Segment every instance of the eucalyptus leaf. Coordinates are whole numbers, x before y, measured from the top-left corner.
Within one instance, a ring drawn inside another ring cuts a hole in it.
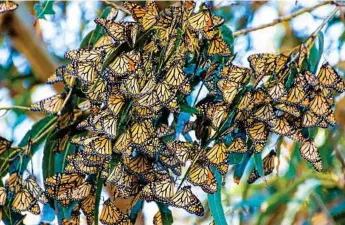
[[[42,3],[36,3],[34,6],[35,11],[36,9],[36,14],[37,18],[42,19],[46,19],[45,16],[48,15],[54,15],[55,13],[54,8],[53,10],[53,5],[55,1],[53,0],[47,0]]]
[[[207,195],[208,197],[209,207],[212,215],[214,219],[215,225],[227,225],[227,223],[222,204],[221,198],[222,180],[222,176],[219,172],[218,170],[213,167],[211,167],[211,169],[217,181],[217,192],[213,194],[209,194]]]

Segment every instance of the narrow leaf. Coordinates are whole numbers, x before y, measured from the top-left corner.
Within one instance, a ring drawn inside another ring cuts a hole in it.
[[[261,177],[264,176],[264,172],[263,165],[262,155],[261,152],[259,153],[255,153],[254,156],[254,161],[256,169]]]
[[[316,73],[318,66],[320,60],[322,56],[324,47],[324,36],[322,32],[319,32],[315,41],[310,51],[309,58],[310,67],[310,71],[313,73]]]
[[[53,9],[53,5],[55,1],[51,0],[48,0],[42,3],[36,3],[34,6],[35,11],[36,9],[36,14],[37,18],[42,19],[46,19],[45,16],[46,15],[54,15],[55,13]]]
[[[208,198],[210,210],[213,217],[216,225],[227,225],[227,224],[224,212],[222,205],[221,196],[222,180],[222,176],[219,172],[218,170],[213,167],[211,169],[214,174],[217,181],[217,192],[213,194],[208,194]]]
[[[163,225],[171,225],[173,224],[173,220],[172,213],[168,207],[167,205],[160,203],[156,202],[156,204],[157,204],[162,216]]]

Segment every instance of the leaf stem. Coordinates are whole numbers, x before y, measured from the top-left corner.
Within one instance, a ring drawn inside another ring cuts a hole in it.
[[[305,8],[295,12],[289,15],[278,18],[269,23],[265,24],[255,27],[253,27],[237,31],[233,33],[233,37],[237,37],[239,36],[248,34],[248,33],[263,29],[288,21],[292,20],[294,18],[307,12],[310,12],[314,10],[319,7],[329,4],[335,4],[334,1],[325,1],[310,7]]]

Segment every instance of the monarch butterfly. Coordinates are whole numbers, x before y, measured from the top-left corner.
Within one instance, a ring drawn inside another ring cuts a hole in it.
[[[65,53],[64,56],[65,58],[73,61],[78,63],[79,62],[86,62],[93,63],[97,64],[102,62],[104,58],[105,54],[104,50],[101,48],[94,48],[92,49],[82,49],[72,50]]]
[[[168,103],[172,101],[176,94],[176,89],[171,89],[168,84],[164,82],[159,82],[161,83],[157,83],[155,89],[152,93],[154,96],[155,94],[158,101],[161,105],[168,105]]]
[[[25,187],[33,197],[35,199],[39,201],[44,204],[48,202],[48,200],[43,190],[37,183],[37,182],[30,177],[28,177],[25,181]]]
[[[101,121],[102,128],[101,133],[103,133],[110,138],[112,138],[116,137],[117,131],[117,122],[118,122],[117,118],[114,118],[113,115],[108,115],[104,117],[103,117]]]
[[[255,106],[260,104],[264,102],[268,103],[272,101],[271,100],[270,98],[265,92],[262,88],[257,88],[259,89],[254,90],[252,95],[253,97],[253,103]]]
[[[2,137],[0,137],[0,155],[2,154],[11,147],[12,142],[7,140],[8,139],[6,139]]]
[[[263,164],[264,176],[266,176],[272,173],[274,169],[275,164],[276,152],[273,150],[271,150],[269,154],[265,156],[263,160]],[[250,175],[247,181],[248,184],[254,183],[258,178],[260,178],[259,172],[255,169],[254,170]]]
[[[132,151],[129,152],[127,151],[131,142],[131,135],[129,130],[120,135],[117,139],[114,145],[114,149],[113,147],[114,152],[119,153],[121,153],[125,155],[126,156],[130,156]]]
[[[138,185],[138,178],[134,175],[126,171],[122,163],[118,163],[110,174],[106,180],[106,184],[114,184],[118,189],[123,191],[127,196],[130,196],[135,190]]]
[[[320,122],[320,118],[313,113],[314,112],[308,111],[306,112],[305,112],[302,118],[302,126],[306,128],[318,126]]]
[[[297,85],[295,85],[289,90],[288,94],[283,96],[280,100],[281,101],[287,103],[285,104],[294,105],[300,105],[305,98],[305,92],[301,86]]]
[[[13,172],[9,177],[6,182],[6,186],[9,191],[13,193],[17,193],[20,189],[22,186],[22,174],[21,174],[18,172]]]
[[[262,122],[255,122],[248,128],[247,129],[247,133],[250,138],[255,142],[260,142],[265,141],[267,140],[268,132],[267,126]]]
[[[243,82],[244,78],[248,76],[250,72],[250,70],[249,69],[237,66],[230,63],[231,64],[226,64],[226,66],[224,67],[220,73],[221,76],[226,79],[234,82],[241,83]]]
[[[94,215],[94,210],[96,197],[95,193],[90,193],[87,197],[80,202],[80,205],[83,212],[85,216],[90,216]]]
[[[160,211],[159,209],[155,215],[154,214],[153,221],[153,225],[164,225],[164,224],[161,212]]]
[[[227,113],[228,108],[227,106],[221,103],[219,104],[209,104],[206,111],[206,116],[211,120],[211,124],[213,128],[217,129],[221,124],[223,122],[224,122],[228,115],[228,111]]]
[[[113,116],[118,117],[125,103],[125,100],[123,96],[118,89],[118,88],[113,87],[107,101],[107,106],[110,110],[112,112]]]
[[[111,139],[110,139],[105,136],[101,135],[91,141],[89,145],[89,146],[93,151],[96,155],[105,156],[110,156],[112,152],[112,144]]]
[[[275,118],[275,113],[271,104],[265,104],[257,109],[254,113],[254,117],[259,120],[264,122],[271,123],[271,120]]]
[[[94,48],[102,48],[104,51],[106,56],[113,48],[114,48],[118,45],[117,44],[113,42],[112,38],[107,34],[105,34],[94,44]]]
[[[151,138],[142,146],[138,148],[139,151],[144,153],[146,155],[152,158],[154,158],[157,153],[163,148],[162,144],[159,139],[160,138]]]
[[[66,97],[65,93],[61,93],[63,94],[58,94],[48,98],[32,104],[31,105],[30,109],[33,111],[42,111],[48,113],[57,113],[62,110],[62,108],[64,105],[65,97]]]
[[[166,28],[160,30],[164,30],[171,27],[174,20],[174,19],[178,22],[181,17],[181,8],[179,7],[171,6],[167,8],[166,8],[161,12],[159,16],[159,20],[157,22],[156,27],[162,28]]]
[[[0,207],[5,205],[5,204],[7,197],[7,193],[5,188],[4,187],[0,187]]]
[[[325,121],[330,125],[333,126],[337,123],[336,122],[334,114],[334,110],[332,109],[330,109],[326,116],[323,116]]]
[[[71,195],[71,199],[75,201],[83,200],[84,199],[89,196],[93,188],[93,185],[87,182],[85,182],[79,186],[76,187],[72,189]]]
[[[285,54],[276,55],[274,54],[269,54],[263,53],[265,54],[254,54],[248,57],[248,60],[250,64],[250,66],[255,72],[255,77],[258,81],[262,79],[265,76],[271,76],[273,72],[274,73],[276,74],[282,70],[286,65],[289,59],[289,56]]]
[[[35,200],[34,199],[31,195],[28,190],[24,189],[22,189],[16,194],[12,203],[12,210],[19,213],[21,212],[30,210],[31,207],[36,204]]]
[[[217,183],[213,174],[208,165],[202,164],[198,163],[197,163],[193,166],[192,167],[187,177],[187,180],[194,185],[199,186],[206,192],[211,194],[216,192],[217,190]]]
[[[336,71],[330,66],[328,62],[325,62],[321,67],[317,75],[319,82],[322,86],[330,88],[334,88],[341,78],[340,77]]]
[[[253,100],[252,92],[249,91],[245,93],[241,99],[238,104],[237,109],[241,111],[244,110],[251,110],[253,108],[253,104],[250,104],[254,101]]]
[[[110,225],[113,224],[130,224],[129,218],[128,215],[122,213],[115,205],[113,201],[112,202],[110,198],[103,203],[103,207],[101,211],[100,220],[102,224]]]
[[[301,147],[300,148],[300,153],[302,157],[303,158],[311,163],[315,169],[315,170],[320,171],[322,170],[322,161],[316,146],[313,140],[309,139],[308,139],[303,142]]]
[[[228,104],[231,104],[239,91],[241,86],[240,85],[239,83],[233,82],[223,79],[222,79],[218,81],[217,85],[220,90],[222,93],[224,101]]]
[[[225,56],[229,56],[231,53],[230,47],[228,45],[220,36],[217,36],[211,40],[209,44],[208,53],[211,56],[218,55]]]
[[[305,60],[307,60],[307,59],[309,55],[309,51],[307,47],[303,44],[301,44],[300,47],[299,51],[298,64],[297,62],[298,68],[301,68],[302,67]]]
[[[133,124],[130,129],[131,133],[131,140],[133,144],[140,145],[147,141],[151,136],[154,131],[152,122],[150,120],[146,120],[144,121],[140,121]]]
[[[309,139],[302,143],[302,145],[300,149],[301,156],[306,160],[312,163],[316,162],[321,160],[320,156],[317,150],[317,148],[313,140]]]
[[[176,193],[172,198],[171,200],[171,204],[172,206],[185,209],[188,212],[194,214],[198,216],[203,216],[204,214],[204,209],[199,199],[193,194],[191,190],[191,186],[184,186],[178,191]]]
[[[169,178],[167,178],[167,179],[155,181],[148,184],[144,187],[142,191],[141,196],[143,199],[147,199],[148,201],[152,200],[159,201],[165,203],[171,202],[170,201],[174,194],[174,185],[175,183]]]
[[[227,156],[227,154],[226,147],[224,143],[217,143],[206,153],[206,157],[210,163],[216,166],[220,166],[222,164],[226,162],[228,154]]]
[[[293,126],[290,125],[286,118],[282,117],[278,117],[272,121],[272,127],[271,125],[270,130],[280,135],[286,136],[291,134],[295,131],[294,130]]]
[[[103,75],[106,80],[111,83],[117,82],[116,78],[121,77],[123,77],[134,72],[136,68],[135,67],[135,62],[125,54],[122,54],[114,59],[114,60],[108,67]]]
[[[80,225],[80,211],[79,204],[78,204],[72,209],[71,214],[71,218],[69,219],[64,218],[62,221],[62,225]]]
[[[134,74],[131,75],[121,83],[120,90],[123,94],[127,94],[134,97],[140,95],[140,90],[139,77]]]
[[[236,138],[230,145],[226,150],[228,153],[245,153],[247,151],[247,147],[245,142],[246,141],[241,138]]]
[[[16,9],[17,9],[18,5],[18,4],[12,1],[3,1],[5,2],[0,2],[0,14],[7,12],[12,11]]]
[[[54,74],[49,77],[47,83],[48,84],[52,84],[63,81],[68,87],[73,87],[75,82],[75,73],[74,68],[75,70],[73,63],[71,63],[57,68]]]
[[[169,155],[164,155],[160,156],[160,161],[163,165],[172,170],[172,172],[178,176],[180,176],[182,172],[182,164],[178,158],[175,155],[171,154]]]
[[[145,13],[145,9],[139,5],[136,4],[131,2],[125,2],[124,1],[123,6],[130,11],[134,20],[138,21],[142,19]]]
[[[143,16],[141,22],[140,20],[137,22],[140,22],[144,30],[147,30],[154,26],[159,18],[159,10],[157,6],[153,0],[150,0],[146,2],[145,12]]]
[[[318,91],[314,94],[314,95],[311,101],[310,102],[310,110],[317,115],[325,115],[328,113],[330,106],[327,101],[322,92]]]
[[[283,96],[286,94],[286,90],[284,84],[281,82],[277,82],[273,84],[268,87],[268,93],[273,100],[278,100]]]
[[[46,185],[51,186],[57,186],[69,184],[76,185],[80,185],[86,176],[75,173],[69,173],[71,174],[63,173],[58,173],[53,176],[46,178],[45,183]]]
[[[300,112],[298,108],[294,106],[288,105],[281,103],[280,104],[276,104],[274,107],[279,110],[283,112],[285,112],[289,114],[294,116],[295,117],[300,117]]]
[[[102,18],[97,18],[94,20],[96,24],[98,24],[104,28],[104,29],[111,38],[116,42],[122,43],[123,42],[127,41],[127,37],[128,33],[127,27],[123,24],[117,23],[111,20],[106,19]]]
[[[317,78],[316,78],[314,74],[309,71],[305,71],[304,74],[304,76],[306,80],[308,85],[310,86],[314,86],[318,84],[319,84],[319,82]]]
[[[73,64],[74,70],[74,76],[80,80],[82,82],[86,84],[93,84],[95,80],[99,75],[101,70],[102,65],[101,63],[87,62],[76,62]]]
[[[145,175],[152,169],[152,162],[148,159],[145,157],[141,155],[136,155],[138,156],[130,157],[122,157],[122,162],[124,166],[128,171],[128,172],[133,173],[133,174],[139,176],[143,176],[145,179]]]
[[[209,31],[214,28],[214,25],[212,20],[212,16],[210,10],[206,5],[207,4],[202,4],[202,11],[194,15],[189,17],[187,20],[187,24],[188,28],[195,32],[201,32],[201,31],[205,32]]]
[[[164,82],[174,87],[178,87],[179,86],[185,82],[185,75],[183,71],[183,66],[181,61],[175,61],[170,67],[166,73]]]
[[[190,157],[192,155],[195,148],[195,145],[192,143],[179,141],[175,140],[176,141],[168,141],[166,144],[167,149],[173,154],[174,154],[181,164],[184,165],[185,163]]]
[[[88,86],[88,91],[86,94],[88,99],[92,102],[101,102],[106,101],[108,94],[107,86],[107,82],[106,81],[102,79],[98,79],[94,84]]]

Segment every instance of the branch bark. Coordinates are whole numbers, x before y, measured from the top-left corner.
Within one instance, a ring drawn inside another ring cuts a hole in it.
[[[38,80],[45,83],[48,77],[53,74],[56,68],[59,64],[49,53],[46,49],[42,42],[40,38],[36,33],[33,24],[33,20],[31,15],[25,6],[25,4],[21,4],[15,12],[6,13],[0,16],[0,31],[8,35],[12,42],[15,49],[24,55],[29,62],[34,73]],[[62,91],[64,86],[60,85],[55,85],[54,88],[57,91]]]
[[[287,16],[281,17],[276,19],[269,23],[261,25],[257,27],[254,27],[241,30],[234,32],[233,35],[235,37],[248,34],[248,33],[263,29],[276,25],[283,22],[289,21],[294,18],[307,12],[310,12],[322,6],[329,4],[334,4],[334,2],[332,1],[324,1],[326,2],[322,2],[311,7],[305,8],[295,12]]]

